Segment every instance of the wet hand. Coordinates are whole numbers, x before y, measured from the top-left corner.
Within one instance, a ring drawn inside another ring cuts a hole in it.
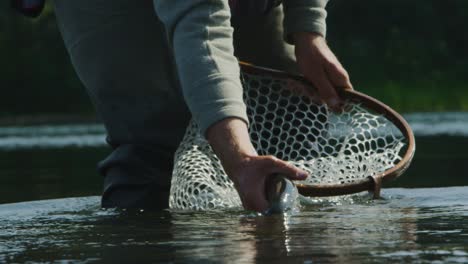
[[[306,172],[292,165],[273,156],[259,156],[251,142],[246,123],[238,118],[226,118],[210,126],[207,131],[206,136],[213,150],[219,158],[226,173],[233,182],[245,209],[259,212],[263,212],[268,209],[269,205],[266,196],[265,185],[268,177],[279,174],[292,180],[303,180],[308,176]]]
[[[335,110],[339,110],[341,108],[342,102],[338,94],[338,89],[353,89],[347,72],[330,49],[325,40],[321,35],[314,33],[303,32],[294,34],[295,46],[295,50],[298,66],[300,71],[318,90],[319,95],[329,107]]]
[[[260,212],[264,212],[270,207],[265,194],[266,182],[268,178],[276,174],[280,174],[292,180],[304,180],[307,176],[306,172],[292,165],[273,156],[248,156],[243,159],[236,165],[234,170],[227,173],[233,181],[245,209]]]

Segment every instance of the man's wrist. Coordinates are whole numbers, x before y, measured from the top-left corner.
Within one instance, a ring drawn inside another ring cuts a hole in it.
[[[229,176],[233,175],[238,168],[257,154],[255,149],[251,143],[247,125],[242,119],[233,117],[224,119],[214,124],[207,129],[206,137],[211,146],[221,162],[226,172]]]
[[[318,39],[323,39],[323,37],[321,34],[314,32],[297,32],[292,34],[293,39],[295,44],[302,43],[305,41],[312,41]]]

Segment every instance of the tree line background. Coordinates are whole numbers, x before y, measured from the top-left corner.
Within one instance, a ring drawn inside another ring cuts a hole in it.
[[[355,88],[376,97],[400,111],[406,112],[417,111],[468,111],[468,31],[468,1],[462,0],[331,0],[328,5],[328,43],[349,72]],[[9,8],[9,1],[0,1],[0,119],[18,116],[76,115],[85,116],[94,116],[94,111],[85,91],[72,68],[58,30],[50,0],[43,13],[38,19],[28,19],[17,14]]]

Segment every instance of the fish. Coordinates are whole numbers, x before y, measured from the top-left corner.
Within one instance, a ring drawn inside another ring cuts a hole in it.
[[[265,187],[265,193],[267,200],[269,203],[269,207],[264,213],[265,215],[278,214],[297,209],[298,205],[298,200],[299,194],[297,188],[292,181],[283,176],[279,174],[276,174],[269,177],[266,182]]]

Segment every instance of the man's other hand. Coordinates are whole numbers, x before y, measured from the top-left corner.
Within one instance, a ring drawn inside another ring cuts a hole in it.
[[[300,71],[311,83],[315,85],[318,90],[319,95],[329,107],[335,110],[340,110],[342,102],[337,93],[337,89],[353,89],[347,72],[330,49],[325,40],[321,35],[314,33],[302,32],[294,34],[295,48],[295,52],[298,65]]]

